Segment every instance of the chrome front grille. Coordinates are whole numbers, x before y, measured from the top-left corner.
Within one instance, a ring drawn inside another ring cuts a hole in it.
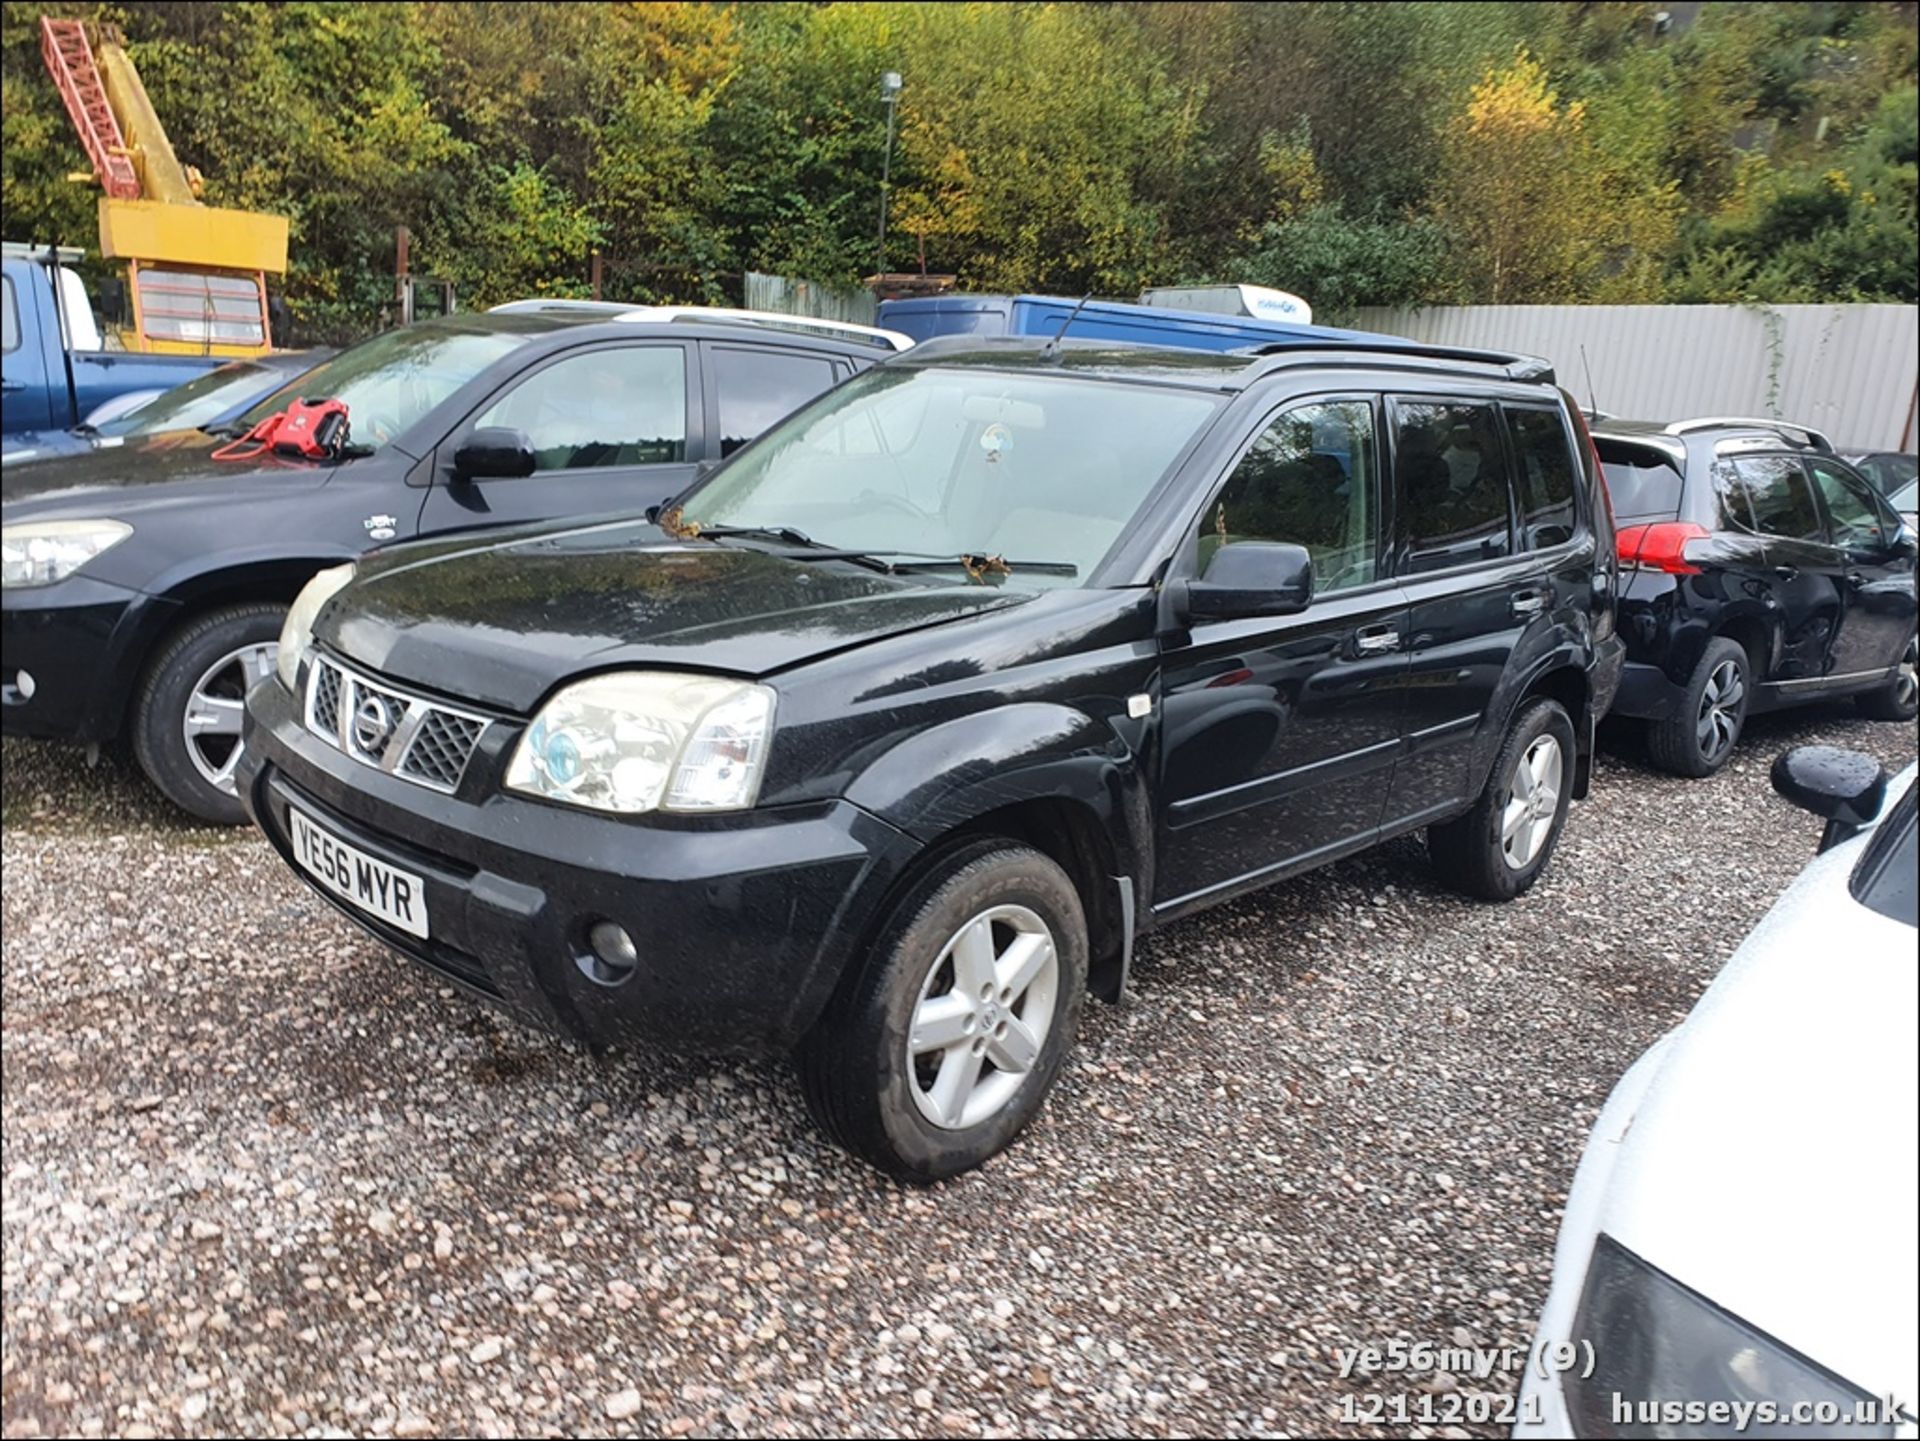
[[[356,760],[437,791],[454,792],[490,721],[485,717],[460,711],[369,679],[325,657],[316,657],[308,669],[305,721],[308,729]]]

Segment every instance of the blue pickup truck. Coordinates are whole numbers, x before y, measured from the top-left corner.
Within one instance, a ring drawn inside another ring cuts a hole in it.
[[[158,355],[105,350],[80,277],[64,263],[79,258],[79,251],[8,244],[0,261],[0,430],[14,450],[29,432],[65,432],[105,402],[130,391],[161,391],[192,379],[225,362],[226,356]]]

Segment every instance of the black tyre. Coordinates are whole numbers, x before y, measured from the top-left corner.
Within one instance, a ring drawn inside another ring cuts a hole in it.
[[[1732,758],[1743,729],[1751,694],[1750,659],[1745,649],[1732,640],[1718,638],[1709,642],[1693,673],[1675,717],[1648,725],[1649,755],[1659,769],[1678,776],[1700,778],[1714,774]]]
[[[857,959],[827,1011],[798,1049],[796,1060],[808,1106],[821,1127],[840,1145],[896,1178],[925,1184],[975,1168],[1009,1144],[1039,1109],[1074,1038],[1085,993],[1088,947],[1082,902],[1066,873],[1046,855],[1010,840],[988,839],[953,850],[907,890],[886,919],[869,953]]]
[[[241,753],[240,718],[245,692],[257,680],[273,675],[278,638],[286,607],[268,602],[223,607],[191,619],[163,643],[138,686],[132,720],[132,744],[138,763],[160,791],[181,808],[201,819],[220,824],[242,824],[246,818],[234,789],[233,772]]]
[[[1859,696],[1855,704],[1864,716],[1875,720],[1913,722],[1920,713],[1920,636],[1909,639],[1893,680],[1880,689]]]
[[[1570,717],[1558,702],[1543,698],[1526,704],[1515,719],[1475,806],[1458,819],[1428,828],[1428,847],[1435,871],[1447,886],[1473,898],[1506,902],[1529,890],[1549,862],[1569,809],[1576,757],[1576,738]]]

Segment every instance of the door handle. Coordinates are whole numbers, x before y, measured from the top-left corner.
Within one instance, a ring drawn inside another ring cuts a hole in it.
[[[1778,565],[1774,567],[1774,574],[1784,581],[1791,581],[1797,579],[1800,573],[1796,567],[1789,565]]]
[[[1517,617],[1524,617],[1538,614],[1546,608],[1548,598],[1546,592],[1539,590],[1515,592],[1510,599],[1511,613]]]
[[[1401,634],[1388,625],[1367,628],[1357,632],[1354,639],[1354,650],[1358,655],[1367,656],[1391,653],[1399,649],[1401,642]]]
[[[1856,571],[1848,572],[1847,578],[1849,585],[1856,590],[1864,589],[1868,583],[1868,579],[1863,573]]]

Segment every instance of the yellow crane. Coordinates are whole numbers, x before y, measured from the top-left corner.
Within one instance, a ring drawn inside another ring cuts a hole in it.
[[[159,353],[258,355],[272,348],[265,277],[286,270],[288,221],[282,216],[207,206],[201,200],[201,176],[179,161],[118,31],[76,20],[42,18],[42,57],[88,153],[94,179],[103,187],[98,213],[101,254],[126,261],[133,323],[123,338],[128,349]]]

